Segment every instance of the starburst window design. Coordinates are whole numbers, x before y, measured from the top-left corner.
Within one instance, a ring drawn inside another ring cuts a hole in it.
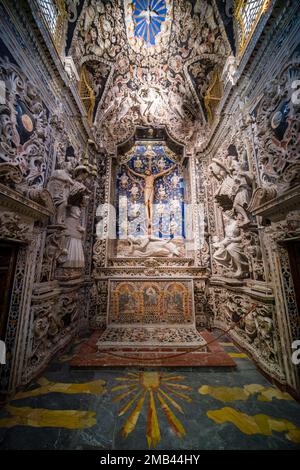
[[[164,0],[133,0],[134,11],[133,12],[133,17],[135,28],[135,36],[143,39],[148,46],[155,45],[156,43],[156,37],[158,33],[160,33],[162,24],[166,19],[167,9],[166,4]]]
[[[235,18],[237,21],[237,27],[238,49],[239,54],[242,54],[250,40],[255,29],[261,17],[268,9],[271,0],[235,0]]]

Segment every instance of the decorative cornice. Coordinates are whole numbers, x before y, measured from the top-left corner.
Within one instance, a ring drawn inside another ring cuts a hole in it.
[[[34,220],[46,222],[48,218],[52,216],[52,212],[48,209],[33,201],[27,198],[18,192],[0,183],[0,207],[17,212]]]
[[[275,198],[261,205],[254,210],[253,213],[256,216],[260,216],[273,222],[277,222],[284,219],[288,213],[294,210],[300,210],[300,185],[298,185],[290,189],[281,194]]]
[[[225,288],[235,294],[244,294],[249,296],[254,299],[267,303],[274,304],[275,301],[272,289],[270,285],[264,282],[245,280],[239,283],[237,281],[235,284],[234,280],[218,277],[211,277],[209,281],[209,287],[213,289],[216,288]]]
[[[151,266],[130,266],[113,266],[105,268],[95,268],[93,276],[94,280],[102,280],[112,278],[124,277],[140,279],[143,276],[150,276],[154,278],[160,279],[163,277],[175,279],[176,277],[181,278],[194,278],[198,280],[210,278],[206,268],[183,266],[159,266],[155,265]]]

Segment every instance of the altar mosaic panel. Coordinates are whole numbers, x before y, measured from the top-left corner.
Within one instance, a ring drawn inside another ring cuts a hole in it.
[[[109,294],[110,298],[108,309],[108,324],[189,324],[194,324],[193,292],[191,280],[169,281],[162,281],[152,280],[142,281],[136,280],[120,281],[114,280],[110,282]]]

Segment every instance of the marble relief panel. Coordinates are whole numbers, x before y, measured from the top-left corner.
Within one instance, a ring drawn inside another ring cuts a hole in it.
[[[139,281],[115,281],[110,281],[109,294],[108,323],[113,324],[143,323],[148,324],[158,323],[163,324],[170,324],[182,323],[186,324],[194,322],[192,282],[187,280],[175,281],[159,281],[155,280]]]

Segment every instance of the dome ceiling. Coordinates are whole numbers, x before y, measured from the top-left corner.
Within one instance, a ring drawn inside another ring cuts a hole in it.
[[[96,138],[101,145],[113,152],[116,144],[128,138],[132,133],[136,125],[166,126],[171,136],[191,147],[203,139],[206,133],[209,116],[209,109],[206,101],[207,91],[223,66],[231,50],[222,22],[214,3],[203,0],[123,0],[107,1],[87,0],[78,19],[71,46],[70,52],[79,68],[85,68],[85,77],[94,94],[94,107],[91,118],[94,123]]]

